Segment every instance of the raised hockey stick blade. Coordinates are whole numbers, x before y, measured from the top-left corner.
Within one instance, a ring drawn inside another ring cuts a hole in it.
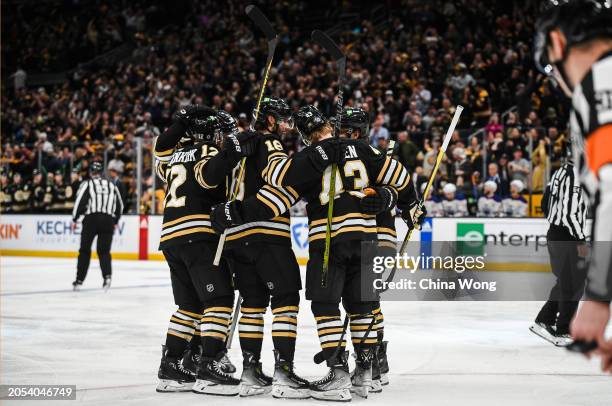
[[[267,18],[259,8],[254,5],[249,5],[245,7],[245,12],[247,15],[258,27],[266,36],[268,41],[275,39],[277,35],[271,24]]]
[[[429,178],[421,200],[420,205],[428,198],[432,184],[444,155],[457,125],[462,112],[464,108],[460,105],[457,105],[455,112],[437,156],[436,161]],[[402,255],[406,248],[409,241],[410,241],[414,228],[411,228],[407,234],[400,247],[399,254]],[[396,272],[396,266],[395,264],[386,280],[385,286],[388,286],[387,283],[392,281]],[[389,289],[387,288],[383,288],[379,293],[383,293]],[[413,219],[413,225],[416,219]]]
[[[326,49],[335,61],[338,78],[338,88],[336,110],[336,114],[334,126],[334,137],[339,137],[343,104],[343,85],[346,67],[346,57],[334,41],[325,33],[319,30],[312,31],[312,39]],[[321,287],[326,287],[329,267],[329,260],[331,245],[331,226],[332,222],[335,197],[335,189],[337,165],[332,163],[330,178],[330,184],[328,198],[328,211],[326,227],[325,249],[324,251]]]
[[[250,5],[245,8],[245,12],[265,35],[268,41],[268,54],[262,82],[255,110],[252,119],[250,127],[253,129],[259,114],[260,105],[264,94],[270,70],[271,70],[272,62],[278,40],[278,36],[265,16],[255,5]],[[240,185],[244,176],[246,158],[242,158],[240,165],[240,169],[233,189],[230,195],[230,200],[233,201],[238,196]],[[213,263],[214,266],[218,266],[222,255],[226,237],[226,231],[221,236],[219,240]]]

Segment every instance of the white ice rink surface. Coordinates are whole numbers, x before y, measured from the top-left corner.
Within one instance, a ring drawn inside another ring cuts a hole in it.
[[[230,405],[306,404],[323,402],[274,400],[270,397],[250,398],[220,398],[187,393],[161,394],[155,393],[156,375],[160,357],[160,345],[164,339],[169,317],[174,310],[167,266],[160,262],[114,261],[113,289],[105,294],[101,289],[101,278],[97,261],[93,262],[82,292],[75,293],[70,290],[77,260],[3,257],[1,261],[1,376],[3,384],[76,384],[77,402],[65,400],[65,404],[115,405],[121,403],[137,405]],[[418,405],[608,405],[612,405],[612,377],[600,374],[597,363],[554,347],[530,333],[528,327],[541,303],[455,302],[385,302],[386,336],[389,340],[390,384],[382,394],[372,394],[369,400],[353,399],[354,403]],[[310,379],[326,373],[326,367],[312,363],[312,356],[320,348],[308,302],[302,302],[296,356],[297,372]],[[262,356],[265,370],[272,374],[273,362],[270,337],[266,337]],[[236,366],[242,365],[237,343],[229,353]],[[272,327],[267,319],[266,332]]]

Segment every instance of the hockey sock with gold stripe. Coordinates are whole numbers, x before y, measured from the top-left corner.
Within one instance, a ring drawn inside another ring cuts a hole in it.
[[[166,338],[166,346],[168,350],[168,355],[172,357],[178,357],[182,355],[186,347],[194,335],[195,329],[201,317],[201,314],[195,312],[196,309],[190,309],[188,310],[179,308],[171,317],[170,320]]]
[[[266,307],[260,306],[244,306],[244,303],[248,303],[245,298],[241,311],[241,315],[238,326],[239,332],[239,338],[242,351],[247,351],[256,356],[256,359],[259,359],[264,335],[263,333],[264,327],[264,315],[266,311]]]
[[[299,293],[294,294],[278,298],[272,298],[272,308],[273,318],[272,335],[274,347],[279,353],[282,360],[287,361],[293,361],[295,350],[297,334],[297,317],[299,309]]]

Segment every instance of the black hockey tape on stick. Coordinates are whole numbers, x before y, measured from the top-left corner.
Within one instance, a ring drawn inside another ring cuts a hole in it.
[[[271,24],[267,18],[259,8],[254,5],[249,5],[245,7],[245,12],[250,19],[251,19],[266,36],[268,41],[275,39],[277,35]]]
[[[585,354],[590,352],[598,348],[598,344],[597,341],[589,341],[577,340],[566,347],[568,351]]]
[[[325,48],[335,61],[338,78],[338,88],[336,108],[336,115],[334,125],[334,137],[338,137],[340,132],[343,106],[343,86],[346,68],[346,57],[334,41],[325,33],[319,30],[314,30],[311,35],[312,39],[324,48]],[[325,247],[323,259],[322,276],[321,285],[323,288],[327,287],[327,281],[329,266],[329,261],[331,246],[331,227],[335,197],[335,189],[337,164],[333,163],[331,168],[330,181],[330,186],[328,196],[328,208],[326,228]]]
[[[344,318],[342,334],[339,341],[332,355],[328,358],[325,357],[323,351],[318,352],[314,355],[313,359],[316,364],[320,364],[328,359],[333,359],[338,355],[341,350],[347,328],[348,326],[349,318],[348,313]]]

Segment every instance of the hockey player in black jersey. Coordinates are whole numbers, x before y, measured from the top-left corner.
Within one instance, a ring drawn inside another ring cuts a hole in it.
[[[311,383],[311,397],[326,400],[347,401],[351,399],[351,389],[366,398],[371,382],[371,365],[377,340],[375,331],[367,328],[374,322],[375,301],[370,298],[363,299],[361,289],[364,276],[361,268],[363,263],[369,264],[368,255],[362,255],[362,241],[376,241],[376,214],[394,207],[399,192],[408,186],[410,178],[405,168],[362,142],[350,140],[342,142],[332,137],[332,126],[314,106],[305,106],[295,116],[297,128],[309,146],[289,159],[285,157],[279,158],[264,175],[267,184],[252,197],[241,201],[229,202],[213,209],[211,216],[212,226],[221,231],[227,227],[280,215],[301,196],[308,201],[307,209],[309,220],[309,261],[307,267],[307,282],[306,298],[312,301],[311,307],[316,321],[323,355],[330,368],[328,374],[321,380]],[[338,163],[334,209],[331,227],[331,252],[328,274],[323,273],[323,259],[332,163]],[[356,353],[356,370],[350,378],[339,305],[342,300],[350,317],[350,331]],[[281,199],[277,198],[279,190],[292,192]],[[372,186],[375,192],[366,197],[363,190]]]
[[[309,398],[308,382],[295,374],[293,368],[301,284],[299,266],[291,245],[289,208],[298,194],[290,188],[271,188],[264,180],[287,155],[280,136],[292,128],[291,110],[284,100],[266,97],[261,104],[256,127],[255,148],[247,147],[243,153],[249,153],[240,185],[233,184],[239,179],[241,153],[237,152],[246,148],[242,142],[226,142],[221,153],[207,162],[203,170],[203,183],[212,187],[222,183],[229,174],[233,180],[231,190],[238,186],[236,202],[255,197],[272,209],[277,203],[283,210],[274,211],[274,215],[251,222],[245,221],[227,229],[224,256],[232,257],[236,285],[242,298],[241,316],[239,322],[239,338],[243,356],[240,396],[262,395],[271,391],[275,398]],[[273,315],[272,337],[274,346],[275,370],[273,379],[263,373],[260,359],[264,326],[264,315],[269,304]]]
[[[212,205],[225,200],[226,189],[225,182],[213,188],[203,182],[202,169],[206,162],[220,152],[218,142],[224,129],[221,124],[228,117],[226,112],[217,112],[205,106],[189,105],[175,113],[172,125],[156,140],[155,153],[157,160],[156,170],[159,177],[167,183],[160,247],[169,265],[174,296],[178,309],[171,317],[158,375],[160,381],[157,390],[163,392],[192,390],[197,393],[219,395],[238,395],[239,381],[227,372],[235,369],[226,358],[225,344],[231,317],[234,296],[230,272],[223,260],[218,269],[212,265],[218,238],[211,226],[209,214]],[[201,340],[203,351],[195,377],[184,366],[181,358],[191,339]],[[233,127],[225,130],[236,131],[235,122]]]
[[[375,331],[377,332],[378,340],[372,371],[372,392],[378,392],[382,390],[381,385],[389,385],[388,375],[389,369],[387,357],[387,350],[388,342],[384,340],[384,317],[379,301],[373,312],[376,317]],[[362,141],[369,145],[369,116],[362,108],[345,108],[342,113],[340,131],[341,137]],[[397,252],[397,234],[395,224],[396,207],[380,213],[376,215],[379,255],[394,256]],[[416,208],[419,202],[412,181],[405,187],[399,196],[400,206],[404,207],[402,214],[408,224],[409,229],[414,227],[410,214],[414,214],[411,208]],[[416,224],[419,228],[425,217],[425,209],[419,209]],[[394,151],[390,149],[386,151],[386,157],[391,157]]]

